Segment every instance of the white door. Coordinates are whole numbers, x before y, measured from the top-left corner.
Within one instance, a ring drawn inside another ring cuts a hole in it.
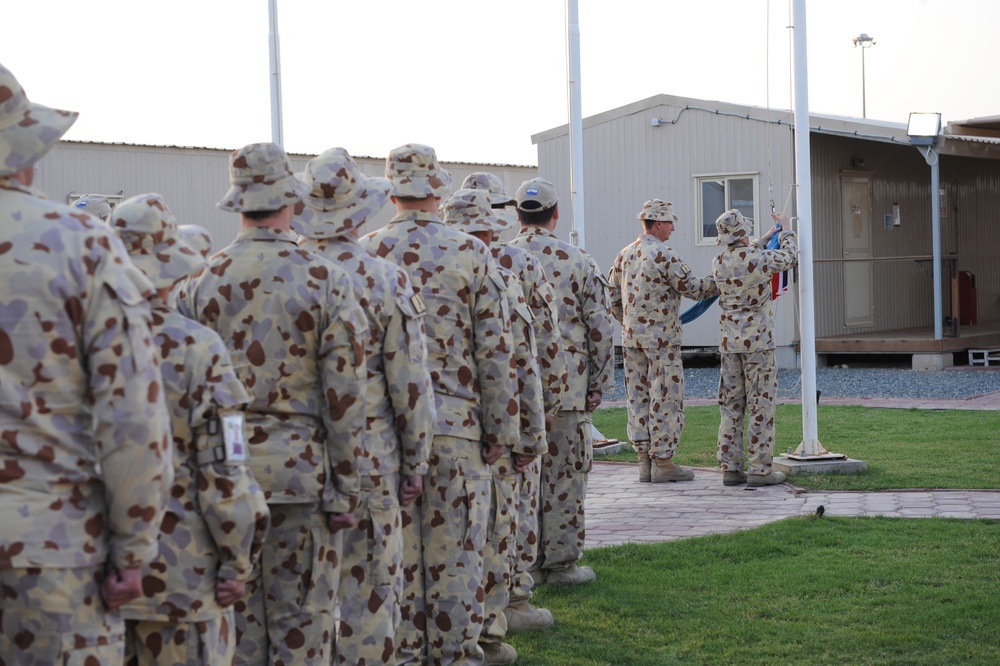
[[[872,254],[871,244],[872,230],[872,185],[870,175],[845,175],[841,177],[843,244],[844,271],[844,305],[845,327],[874,326],[873,270],[872,263],[856,260],[870,258]]]

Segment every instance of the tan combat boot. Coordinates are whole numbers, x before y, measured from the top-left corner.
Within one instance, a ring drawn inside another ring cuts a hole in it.
[[[723,474],[723,484],[726,486],[734,486],[747,483],[748,475],[742,471],[725,471]]]
[[[552,585],[568,585],[588,583],[596,580],[596,574],[590,566],[579,566],[575,564],[564,570],[558,571],[549,571],[546,575],[546,583]]]
[[[651,469],[651,483],[659,483],[683,481],[689,481],[694,479],[694,473],[692,469],[675,465],[670,459],[656,459]]]
[[[638,451],[639,473],[639,482],[651,482],[651,461],[648,450]]]
[[[783,472],[777,471],[773,471],[769,473],[761,475],[756,474],[748,475],[747,484],[748,487],[760,487],[780,484],[786,481],[786,476]]]
[[[527,599],[512,600],[504,612],[507,621],[508,631],[521,631],[547,628],[553,626],[554,622],[552,614],[548,609],[533,607]]]
[[[516,650],[510,644],[504,643],[479,643],[484,653],[484,659],[482,663],[485,666],[511,664],[515,662],[518,656]]]

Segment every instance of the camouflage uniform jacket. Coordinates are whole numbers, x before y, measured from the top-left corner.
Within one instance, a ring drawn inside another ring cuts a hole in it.
[[[520,446],[511,452],[537,456],[547,452],[544,406],[542,400],[542,387],[533,329],[533,317],[527,306],[521,282],[516,274],[510,270],[497,266],[506,284],[504,295],[507,300],[518,390]],[[508,461],[501,460],[501,466]]]
[[[428,363],[436,398],[437,434],[519,449],[518,415],[519,411],[507,306],[503,297],[504,282],[485,245],[476,238],[445,225],[434,213],[409,211],[394,217],[386,226],[360,239],[362,246],[391,261],[407,272],[421,302],[430,314],[426,319]]]
[[[76,209],[46,201],[40,193],[0,178],[0,468],[0,506],[4,513],[0,542],[0,568],[73,568],[98,566],[107,559],[118,569],[141,566],[156,557],[158,533],[173,476],[169,420],[149,327],[150,311],[145,296],[153,287],[131,263],[118,237],[99,220]]]
[[[226,343],[237,374],[251,394],[246,417],[251,456],[250,467],[270,504],[319,504],[328,514],[353,512],[359,489],[357,460],[361,455],[366,410],[365,349],[368,332],[364,313],[355,299],[349,276],[337,266],[297,246],[292,232],[269,228],[243,228],[234,242],[210,258],[207,269],[179,296],[180,311],[215,329]]]
[[[694,300],[702,300],[719,295],[719,290],[711,276],[700,278],[692,275],[689,266],[675,255],[670,247],[651,234],[641,234],[638,239],[621,250],[615,260],[608,277],[612,314],[622,326],[622,343],[624,347],[658,350],[664,350],[682,345],[682,333],[679,313],[682,295]]]
[[[742,353],[774,349],[773,330],[773,310],[770,279],[773,273],[789,269],[797,263],[797,237],[793,231],[783,231],[780,237],[780,248],[776,250],[761,249],[755,240],[749,246],[741,245],[729,246],[713,260],[713,274],[721,294],[720,298],[722,335],[719,352]]]
[[[144,596],[124,606],[123,615],[129,619],[194,622],[220,617],[224,611],[215,598],[216,579],[248,580],[266,534],[270,515],[262,492],[244,460],[226,458],[220,416],[236,411],[240,416],[250,398],[234,371],[225,345],[215,332],[175,311],[153,297],[153,334],[160,353],[160,365],[171,419],[174,449],[174,483],[160,535],[160,555],[143,573]]]
[[[547,414],[556,412],[567,369],[566,360],[562,353],[562,345],[555,291],[534,255],[524,249],[501,243],[494,243],[489,247],[498,265],[515,273],[520,279],[527,307],[532,317],[532,324],[542,381],[544,410]]]
[[[426,336],[424,329],[424,312],[405,272],[390,262],[375,256],[360,246],[357,240],[350,234],[328,239],[300,239],[300,245],[345,269],[355,286],[356,298],[366,313],[370,334],[367,347],[368,388],[367,401],[367,428],[363,456],[358,460],[361,475],[378,476],[400,472],[405,475],[424,475],[428,470],[428,460],[436,415],[427,363]]]
[[[605,278],[591,256],[583,250],[559,239],[551,232],[541,227],[524,227],[508,245],[530,251],[538,261],[557,297],[558,320],[562,336],[563,354],[567,360],[567,380],[559,400],[559,410],[585,411],[587,394],[591,392],[612,393],[614,389],[613,372],[613,327],[609,309]]]

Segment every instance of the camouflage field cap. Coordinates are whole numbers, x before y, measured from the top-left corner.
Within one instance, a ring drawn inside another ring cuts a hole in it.
[[[203,257],[207,259],[212,251],[213,240],[209,231],[200,225],[190,224],[182,224],[177,227],[181,237],[187,245],[196,250]]]
[[[231,186],[225,196],[217,205],[221,209],[233,212],[252,212],[275,211],[300,202],[310,192],[310,187],[294,175],[288,156],[281,147],[273,143],[254,143],[235,151],[230,155],[229,169]]]
[[[674,214],[672,202],[664,201],[657,199],[650,199],[644,203],[641,212],[637,215],[637,219],[648,221],[665,221],[676,222],[679,218]]]
[[[504,228],[491,206],[487,192],[479,189],[459,189],[446,200],[441,207],[441,216],[445,223],[467,233],[500,231]]]
[[[733,209],[725,212],[717,218],[716,225],[718,233],[716,244],[732,245],[745,238],[749,238],[753,220],[750,218],[745,218],[741,212],[737,209]]]
[[[29,101],[24,90],[10,71],[0,63],[0,177],[13,175],[35,163],[52,148],[77,119],[79,113],[53,109]]]
[[[302,179],[312,188],[310,194],[306,197],[304,210],[292,220],[292,228],[305,237],[314,238],[335,237],[359,226],[385,206],[393,187],[387,178],[369,177],[362,173],[354,160],[345,149],[339,147],[328,150],[308,163]]]
[[[108,200],[105,196],[93,194],[88,194],[80,197],[73,201],[71,205],[75,208],[80,209],[102,220],[107,220],[112,212],[112,208]]]
[[[160,194],[150,193],[128,198],[116,207],[108,222],[121,238],[135,266],[142,270],[157,289],[171,287],[179,280],[190,275],[207,264],[205,258],[183,241],[173,215]]]
[[[440,165],[433,147],[420,144],[406,144],[391,150],[387,159],[385,175],[391,182],[394,188],[393,195],[406,197],[425,198],[432,196],[442,198],[447,196],[452,183],[452,175]]]
[[[461,185],[462,189],[477,189],[487,191],[489,199],[495,213],[504,228],[511,226],[517,221],[516,212],[511,207],[516,206],[516,200],[505,193],[505,188],[501,179],[493,174],[485,172],[474,172],[466,177]]]
[[[535,212],[554,207],[558,202],[555,186],[543,178],[539,177],[523,182],[517,191],[515,197],[518,210],[525,212]]]

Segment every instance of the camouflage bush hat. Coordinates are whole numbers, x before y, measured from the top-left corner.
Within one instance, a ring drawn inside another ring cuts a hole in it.
[[[555,186],[550,182],[540,177],[523,182],[517,191],[515,197],[518,210],[525,212],[535,212],[554,207],[558,202]]]
[[[171,287],[179,280],[190,275],[206,265],[206,260],[198,252],[183,241],[173,215],[159,194],[151,193],[128,198],[116,207],[108,222],[121,238],[135,266],[142,270],[157,289]]]
[[[229,168],[231,187],[217,206],[221,209],[233,212],[252,212],[275,211],[300,202],[309,193],[310,187],[294,175],[288,156],[281,147],[273,143],[254,143],[235,151],[230,156]]]
[[[420,144],[406,144],[391,150],[387,159],[385,175],[391,182],[394,188],[393,195],[406,197],[425,198],[432,196],[443,198],[447,196],[452,182],[452,175],[441,166],[432,147]]]
[[[745,218],[741,212],[737,209],[733,209],[725,212],[717,218],[716,224],[718,235],[716,244],[732,245],[745,238],[749,238],[753,222],[752,218]]]
[[[108,200],[105,196],[93,194],[88,194],[80,197],[73,201],[71,205],[75,208],[80,209],[102,220],[107,220],[112,212],[112,208]]]
[[[462,189],[475,189],[487,191],[489,200],[499,221],[505,228],[514,224],[517,220],[515,211],[506,207],[516,205],[516,200],[505,193],[505,188],[501,179],[493,174],[485,172],[474,172],[466,177],[461,185]]]
[[[447,224],[467,233],[501,231],[504,227],[492,209],[487,192],[479,189],[459,189],[444,202],[441,208],[442,219]]]
[[[10,71],[0,63],[0,178],[15,174],[35,163],[51,149],[78,118],[78,113],[53,109],[29,101],[24,90]]]
[[[335,237],[360,226],[384,206],[393,188],[392,184],[387,178],[369,177],[362,173],[354,160],[345,149],[337,147],[329,150],[308,162],[303,179],[311,188],[310,194],[306,197],[304,210],[292,219],[292,228],[305,237],[314,238]]]
[[[650,199],[644,203],[641,212],[637,215],[637,219],[649,221],[665,221],[676,222],[679,218],[674,214],[672,202],[663,201],[658,199]]]
[[[189,246],[194,249],[203,257],[207,259],[212,251],[213,240],[208,230],[201,226],[193,224],[183,224],[178,226],[178,230],[182,239]]]

